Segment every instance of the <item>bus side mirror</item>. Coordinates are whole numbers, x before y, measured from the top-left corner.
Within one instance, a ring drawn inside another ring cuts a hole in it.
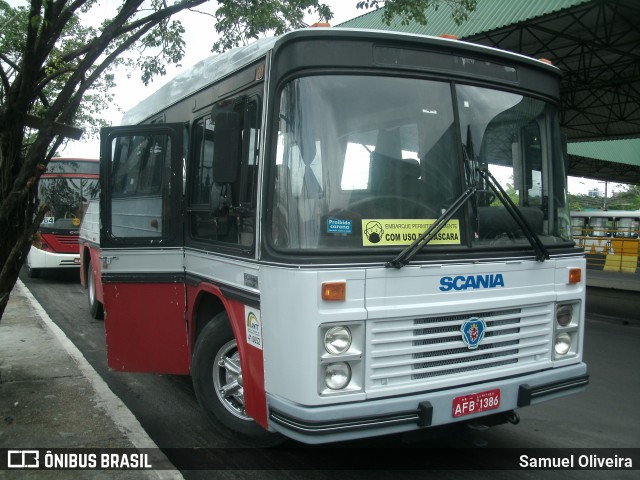
[[[214,181],[220,184],[229,183],[234,183],[237,181],[240,163],[240,157],[242,137],[242,131],[240,115],[235,112],[218,112],[214,118],[215,125],[214,156],[212,166],[212,172]]]

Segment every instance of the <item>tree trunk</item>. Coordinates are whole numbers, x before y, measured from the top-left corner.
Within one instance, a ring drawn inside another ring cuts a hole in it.
[[[39,175],[44,171],[44,166],[34,161],[30,161],[22,155],[22,147],[24,139],[22,128],[8,128],[0,134],[0,321],[8,302],[10,293],[17,280],[21,268],[25,261],[31,245],[33,236],[37,230],[44,216],[45,211],[39,211],[36,216],[36,194]],[[10,125],[14,123],[9,120],[5,110],[1,123]]]
[[[3,266],[0,275],[0,322],[8,302],[10,294],[18,278],[19,272],[25,261],[32,243],[33,236],[44,216],[44,209],[37,217],[30,227],[29,226],[21,231],[16,229],[11,237],[18,237],[13,247],[8,252],[4,251],[0,252],[0,260]],[[3,247],[5,246],[5,242],[3,242]]]

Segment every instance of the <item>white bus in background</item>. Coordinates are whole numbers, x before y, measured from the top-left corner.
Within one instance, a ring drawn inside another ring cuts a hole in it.
[[[516,409],[583,390],[589,379],[583,359],[585,253],[572,242],[561,137],[558,123],[560,70],[530,58],[455,40],[363,30],[310,29],[268,39],[208,59],[182,74],[124,115],[123,126],[103,129],[101,136],[101,201],[93,239],[82,243],[83,280],[104,312],[109,367],[115,370],[191,375],[199,403],[216,429],[243,444],[268,445],[286,436],[305,442],[321,443],[454,425],[517,422]],[[516,191],[506,192],[509,178]]]
[[[44,269],[58,269],[79,268],[78,233],[84,213],[90,200],[98,197],[99,159],[54,157],[49,162],[46,170],[41,176],[38,186],[38,200],[47,206],[48,210],[36,234],[26,261],[26,268],[29,276],[37,278]]]
[[[640,210],[585,210],[585,211],[571,211],[572,235],[577,245],[585,250],[587,257],[587,266],[591,268],[634,273],[638,271],[638,257],[640,233]]]

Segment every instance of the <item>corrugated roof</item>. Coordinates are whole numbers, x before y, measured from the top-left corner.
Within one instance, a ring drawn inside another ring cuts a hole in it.
[[[567,109],[571,123],[562,126],[573,134],[570,138],[595,138],[609,135],[623,138],[636,135],[637,129],[627,113],[638,111],[632,100],[629,105],[618,103],[620,91],[608,92],[615,87],[627,91],[636,91],[632,77],[623,67],[637,65],[637,40],[631,33],[637,28],[635,0],[597,2],[593,0],[478,0],[476,9],[462,25],[456,25],[451,16],[451,10],[443,5],[437,11],[427,10],[428,25],[422,26],[414,22],[409,25],[400,25],[399,21],[387,27],[381,20],[382,11],[373,11],[338,25],[340,27],[393,30],[416,34],[429,35],[453,34],[462,39],[473,38],[475,42],[539,57],[562,59],[566,79],[565,94],[574,101]],[[587,158],[633,166],[636,171],[640,168],[640,139],[628,140],[606,140],[595,142],[573,142],[568,145],[568,153],[586,166]],[[604,45],[590,37],[603,32],[618,42]],[[610,83],[602,72],[609,72],[614,79],[625,78],[629,81],[621,86],[616,83],[605,89]],[[570,13],[571,8],[585,6],[590,3],[595,4],[589,9],[582,9],[576,17]],[[516,27],[523,24],[538,26],[534,33]],[[577,54],[592,48],[596,52],[590,57]],[[522,49],[528,46],[527,41],[535,46],[533,53]],[[495,31],[506,32],[494,38],[489,34]],[[613,104],[617,107],[610,112],[604,106]],[[555,53],[541,52],[541,46]],[[580,32],[580,29],[593,29],[593,32]],[[573,93],[576,84],[580,87],[578,93]],[[622,69],[620,74],[614,68],[614,64]],[[586,65],[595,70],[587,73]],[[622,121],[612,123],[618,116]],[[629,59],[624,55],[629,50]],[[504,43],[495,45],[498,40]],[[623,117],[621,110],[628,116]]]
[[[535,0],[531,1],[515,0],[477,0],[477,6],[475,11],[469,14],[468,20],[457,26],[451,17],[451,10],[442,5],[437,11],[431,9],[427,10],[428,25],[420,25],[414,22],[402,27],[399,22],[394,22],[389,26],[381,21],[382,9],[370,12],[336,26],[337,27],[393,30],[398,30],[409,33],[427,35],[439,35],[445,33],[452,34],[462,38],[514,24],[572,7],[591,0]]]
[[[616,140],[592,142],[569,143],[568,148],[568,154],[587,158],[591,158],[625,164],[629,165],[640,166],[640,139],[632,139],[628,140]]]

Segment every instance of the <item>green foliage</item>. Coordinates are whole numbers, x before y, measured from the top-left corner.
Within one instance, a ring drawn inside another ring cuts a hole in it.
[[[357,8],[361,8],[366,9],[373,8],[377,9],[385,7],[382,16],[383,22],[390,26],[393,23],[401,25],[408,25],[413,22],[424,25],[428,23],[427,15],[430,7],[436,12],[443,4],[451,9],[451,15],[455,23],[459,25],[468,19],[468,15],[475,10],[477,4],[477,0],[369,0],[362,0],[357,2]]]
[[[257,39],[266,32],[270,32],[276,35],[280,35],[290,30],[307,27],[303,20],[305,15],[317,12],[319,21],[327,21],[334,17],[329,7],[318,0],[239,0],[235,1],[221,1],[215,15],[216,22],[215,29],[222,37],[214,43],[212,50],[216,52],[221,52],[234,47],[247,44],[249,41]]]
[[[219,0],[219,6],[215,14],[216,23],[215,29],[222,36],[213,45],[212,51],[221,52],[237,46],[244,45],[266,33],[279,35],[293,29],[302,28],[307,26],[303,21],[305,14],[317,13],[317,22],[328,21],[334,17],[330,7],[319,0],[247,0],[225,1]],[[477,0],[366,0],[355,3],[358,9],[382,9],[382,20],[388,25],[394,24],[406,25],[412,22],[427,24],[429,9],[437,10],[444,5],[450,9],[452,18],[458,24],[462,24],[476,8]]]
[[[591,210],[600,210],[606,207],[607,210],[640,210],[640,186],[636,185],[629,185],[623,190],[614,191],[612,196],[607,198],[605,203],[605,197],[593,197],[586,195],[568,195],[569,204],[572,211]]]
[[[159,50],[164,54],[160,56],[154,55],[140,56],[135,65],[142,73],[142,80],[145,85],[148,85],[152,78],[157,75],[166,75],[166,63],[178,65],[185,52],[185,43],[182,37],[185,32],[184,26],[178,21],[163,22],[141,41],[138,50],[141,54],[148,50],[153,52]]]
[[[41,66],[40,73],[34,86],[34,94],[27,112],[39,118],[45,117],[53,101],[77,68],[81,58],[73,54],[95,38],[98,32],[94,28],[83,25],[78,15],[72,15],[69,19],[46,59]],[[4,25],[0,39],[0,52],[4,53],[2,60],[5,65],[4,74],[11,80],[15,80],[20,71],[20,67],[24,60],[28,30],[23,27],[27,23],[35,30],[47,29],[48,23],[41,14],[29,17],[29,9],[21,6],[12,8],[2,1],[0,5],[0,25]],[[115,84],[113,71],[119,66],[120,62],[115,61],[104,74],[99,77],[85,93],[84,101],[79,104],[74,118],[66,123],[84,128],[87,136],[96,136],[101,126],[106,126],[106,122],[100,117],[100,113],[114,101],[111,89]],[[0,87],[0,100],[3,104],[8,100],[6,96],[10,94],[7,84],[3,83]],[[34,138],[35,132],[29,132],[24,147],[28,148]],[[88,75],[93,70],[89,68]]]

